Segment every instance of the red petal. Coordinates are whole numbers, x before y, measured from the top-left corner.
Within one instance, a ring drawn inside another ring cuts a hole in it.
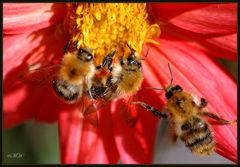
[[[119,110],[121,110],[122,105],[122,101],[121,100],[117,100],[112,102],[112,118],[114,123],[113,130],[115,134],[115,142],[116,140],[118,150],[119,150],[121,162],[124,164],[130,164],[141,163],[148,164],[152,163],[152,158],[154,141],[156,132],[156,127],[157,119],[153,116],[142,109],[140,108],[139,113],[140,111],[140,117],[135,127],[134,128],[130,128],[121,116]],[[143,97],[147,98],[145,93]]]
[[[161,38],[166,38],[169,40],[176,40],[176,39],[184,41],[189,44],[205,52],[206,52],[207,55],[219,58],[223,58],[231,60],[236,60],[237,58],[236,33],[234,34],[230,34],[226,35],[222,34],[216,35],[214,37],[211,35],[202,35],[187,31],[171,25],[167,25],[169,26],[164,26],[162,30]],[[169,36],[170,34],[174,36],[170,37]]]
[[[59,25],[46,29],[40,30],[32,33],[28,33],[16,35],[4,35],[3,44],[3,78],[5,79],[6,75],[15,68],[19,68],[17,71],[21,71],[25,67],[30,64],[35,64],[39,63],[44,66],[50,63],[57,62],[63,55],[63,48],[66,41],[66,37],[64,34],[64,32],[60,33],[60,25]],[[57,40],[57,44],[55,44],[56,42]],[[16,73],[15,71],[15,77]]]
[[[178,16],[185,12],[198,9],[205,7],[209,5],[209,3],[148,3],[155,17],[165,21]]]
[[[74,111],[70,111],[68,112],[63,112],[60,114],[59,121],[59,135],[60,139],[61,159],[61,163],[69,163],[69,164],[73,163],[77,163],[78,155],[80,144],[81,143],[80,138],[82,133],[82,129],[83,123],[82,119],[80,119],[74,116]]]
[[[64,4],[42,3],[4,3],[3,6],[3,33],[6,34],[15,34],[29,32],[35,31],[52,25],[58,22],[64,18],[65,14],[66,8]]]
[[[207,42],[216,46],[216,47],[223,48],[226,50],[227,50],[235,54],[237,53],[237,34],[235,33],[233,34],[227,35],[214,37],[206,39]],[[223,54],[220,52],[219,52],[219,53]]]
[[[107,110],[97,111],[100,115],[99,120],[99,127],[95,127],[90,124],[85,120],[84,120],[78,116],[79,110],[75,110],[74,112],[69,112],[61,113],[60,118],[59,124],[61,147],[61,162],[65,164],[73,164],[77,163],[81,164],[85,163],[89,164],[108,163],[117,163],[119,157],[114,140],[112,132],[112,127],[111,123],[110,114]]]
[[[153,8],[154,14],[157,19],[161,20],[162,16],[164,19],[164,17],[169,19],[167,22],[172,24],[183,29],[202,34],[210,34],[235,33],[237,29],[236,22],[237,24],[237,4],[235,3],[228,4],[230,3],[226,4],[215,4],[207,6],[197,9],[190,10],[188,11],[184,9],[184,4],[182,5],[178,4],[180,12],[178,14],[174,14],[174,16],[167,17],[167,14],[168,16],[170,10],[166,11],[166,7],[163,7],[163,11],[165,9],[164,13],[158,12],[162,10],[161,8],[161,4]],[[176,9],[176,4],[175,7]]]
[[[158,49],[155,45],[151,47],[147,61],[144,64],[144,70],[147,82],[153,87],[161,87],[163,83],[165,85],[170,83],[170,74],[167,65],[168,61],[171,65],[174,77],[174,83],[179,84],[187,91],[191,92],[199,98],[205,97],[209,103],[208,108],[209,111],[217,114],[225,119],[232,120],[236,120],[236,105],[237,95],[236,84],[222,69],[219,64],[211,59],[198,49],[181,41],[177,41],[159,40],[161,45]],[[222,153],[223,156],[236,162],[236,152],[237,140],[236,125],[226,125],[224,126],[213,126],[213,130],[215,134],[215,138],[218,144],[217,151],[218,153]],[[151,81],[154,76],[160,81],[155,80]],[[231,98],[229,98],[229,94],[231,94]],[[149,77],[151,80],[147,81]]]
[[[64,36],[56,36],[55,29],[57,27],[53,27],[50,29],[46,29],[42,30],[29,34],[25,34],[9,36],[4,36],[4,41],[3,48],[4,46],[3,61],[3,76],[4,82],[3,89],[4,89],[3,93],[4,98],[3,102],[4,106],[3,110],[4,114],[4,127],[8,127],[13,126],[27,119],[34,117],[40,121],[52,121],[56,120],[58,111],[59,111],[56,106],[62,106],[53,104],[59,104],[59,101],[54,95],[51,87],[46,87],[39,85],[30,85],[27,83],[21,84],[17,84],[16,78],[22,71],[26,69],[28,65],[38,63],[46,65],[55,61],[59,61],[63,54],[62,51],[65,41]],[[58,41],[58,45],[51,45],[57,41]],[[48,97],[42,99],[40,97]],[[39,105],[42,103],[44,105]],[[52,105],[45,105],[50,104]]]

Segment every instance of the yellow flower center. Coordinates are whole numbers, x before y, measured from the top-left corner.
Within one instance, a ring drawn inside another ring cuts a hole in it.
[[[68,8],[66,17],[64,23],[70,35],[73,42],[77,42],[77,48],[88,48],[95,49],[93,53],[95,65],[100,65],[104,57],[113,50],[117,47],[119,48],[118,55],[122,55],[126,56],[130,54],[130,50],[127,46],[127,44],[136,51],[138,57],[142,50],[144,43],[149,42],[159,44],[155,41],[151,39],[160,35],[160,27],[156,24],[150,24],[149,17],[146,7],[146,3],[78,3],[72,3],[67,5]]]

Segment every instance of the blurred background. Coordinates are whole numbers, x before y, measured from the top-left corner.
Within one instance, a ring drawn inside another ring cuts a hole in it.
[[[3,164],[60,164],[59,154],[59,150],[58,131],[57,124],[38,124],[33,121],[30,121],[11,129],[3,129],[2,140],[2,156]],[[194,155],[187,149],[181,141],[177,141],[177,144],[172,144],[169,134],[167,132],[167,120],[161,120],[156,138],[155,148],[154,159],[153,163],[158,164],[188,164],[192,163],[197,164],[232,164],[232,162],[224,158],[217,154],[207,158],[201,158]],[[237,79],[237,62],[228,61],[224,60],[219,60],[221,64],[223,64],[230,73],[233,78]]]

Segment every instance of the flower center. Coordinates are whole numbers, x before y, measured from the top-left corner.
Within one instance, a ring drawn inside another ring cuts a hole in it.
[[[141,53],[144,43],[148,42],[157,44],[159,44],[155,41],[151,39],[160,35],[160,27],[156,24],[150,24],[149,17],[146,7],[146,3],[78,3],[67,4],[68,9],[67,11],[67,15],[64,22],[66,28],[70,35],[73,42],[77,42],[77,48],[88,48],[95,49],[93,53],[95,65],[101,65],[103,58],[117,47],[119,48],[118,55],[122,55],[126,56],[130,54],[130,50],[127,45],[127,44],[137,52],[135,53]]]

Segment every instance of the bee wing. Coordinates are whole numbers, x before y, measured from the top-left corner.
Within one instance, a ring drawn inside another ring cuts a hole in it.
[[[82,113],[85,119],[89,121],[88,122],[92,124],[93,126],[98,127],[98,115],[97,111],[103,108],[106,104],[106,102],[101,100],[94,100],[88,99],[85,97],[82,98],[85,99],[83,103],[84,103],[85,108],[84,108]]]
[[[168,131],[171,137],[173,143],[174,141],[174,144],[177,140],[179,135],[179,133],[177,129],[176,123],[174,121],[170,120],[170,121],[167,128],[168,128]]]
[[[39,84],[47,83],[47,81],[52,81],[56,74],[59,70],[61,66],[60,64],[54,64],[56,65],[51,65],[46,67],[38,68],[36,68],[36,65],[32,65],[30,66],[21,73],[17,77],[19,81],[25,82],[36,85],[41,85]]]
[[[136,95],[132,95],[134,96],[125,97],[123,102],[125,103],[121,106],[120,110],[121,114],[121,115],[129,127],[134,127],[136,124],[139,118],[139,116],[138,105],[136,105],[132,104],[132,101],[135,101],[136,97]]]
[[[84,116],[84,117],[89,123],[95,127],[98,127],[98,117],[97,112],[91,112],[93,113]]]

